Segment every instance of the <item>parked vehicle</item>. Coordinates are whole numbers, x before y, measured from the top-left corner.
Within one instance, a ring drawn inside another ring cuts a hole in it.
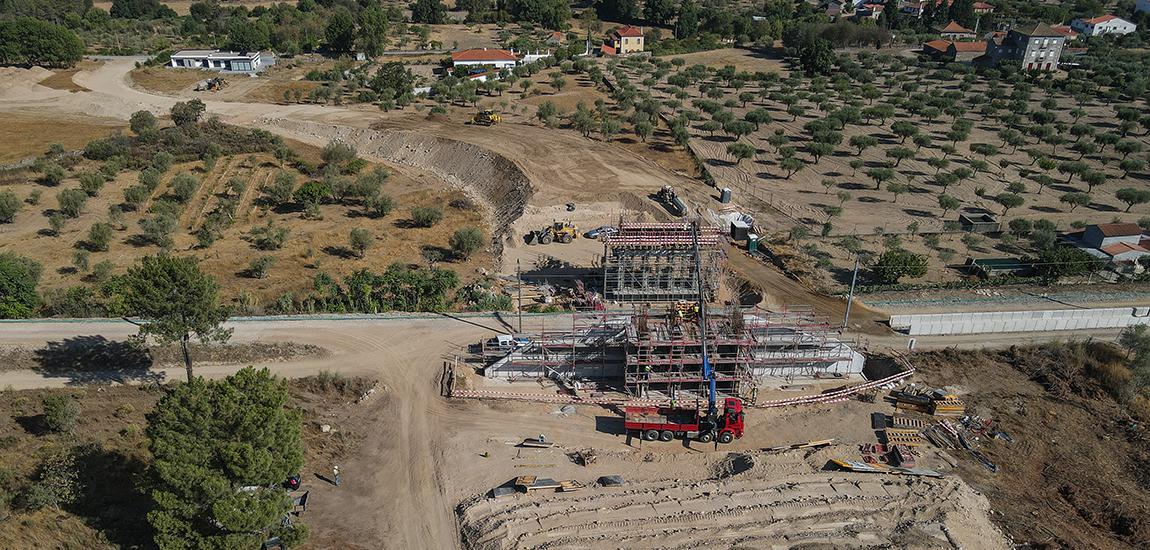
[[[616,227],[604,225],[590,230],[583,234],[586,239],[594,239],[614,235],[618,233],[618,229]]]
[[[742,401],[737,398],[725,398],[723,413],[712,422],[708,417],[708,412],[702,408],[642,406],[624,408],[624,426],[629,433],[648,441],[660,440],[666,442],[676,438],[691,439],[706,443],[715,439],[725,444],[742,437],[744,430],[744,415]]]

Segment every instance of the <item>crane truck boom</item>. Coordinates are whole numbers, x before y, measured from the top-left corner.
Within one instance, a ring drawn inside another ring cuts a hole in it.
[[[699,228],[697,220],[693,225],[693,247],[696,260],[695,271],[695,280],[698,293],[698,314],[702,361],[702,375],[708,386],[708,400],[707,409],[678,407],[624,407],[624,427],[630,434],[636,434],[649,441],[658,440],[669,441],[677,437],[692,438],[705,443],[716,439],[721,443],[728,443],[743,436],[744,428],[744,416],[742,400],[734,397],[725,398],[722,415],[718,411],[716,375],[710,362],[707,344],[706,297],[701,274],[701,254],[699,246]]]

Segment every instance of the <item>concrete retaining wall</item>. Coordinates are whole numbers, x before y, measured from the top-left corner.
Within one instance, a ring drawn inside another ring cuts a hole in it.
[[[893,329],[911,335],[938,335],[1075,330],[1121,328],[1136,324],[1150,324],[1150,307],[1125,307],[1119,308],[1077,309],[965,313],[891,315],[890,324]]]

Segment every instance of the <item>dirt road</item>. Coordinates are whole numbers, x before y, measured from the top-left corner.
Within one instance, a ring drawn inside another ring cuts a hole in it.
[[[889,486],[890,493],[876,493],[863,483],[867,476],[820,473],[821,462],[830,457],[752,458],[766,469],[718,484],[740,492],[742,498],[709,506],[703,497],[725,453],[690,445],[668,444],[655,452],[618,434],[616,412],[592,406],[579,406],[575,412],[559,414],[554,406],[528,403],[448,401],[438,396],[442,359],[504,327],[494,317],[476,316],[460,320],[416,315],[377,319],[350,317],[344,320],[307,318],[233,321],[234,341],[285,341],[319,346],[331,353],[324,358],[260,364],[283,376],[304,376],[326,370],[378,378],[381,394],[351,416],[329,420],[337,428],[355,424],[365,438],[342,466],[346,482],[338,489],[315,483],[315,502],[307,514],[317,548],[453,548],[460,544],[455,505],[468,502],[460,517],[474,547],[498,547],[500,543],[480,536],[488,525],[517,524],[576,506],[582,511],[533,536],[517,532],[525,543],[560,540],[579,546],[590,540],[615,540],[624,534],[608,524],[592,530],[580,523],[594,510],[618,505],[619,495],[596,493],[574,502],[563,496],[517,502],[516,506],[484,504],[475,497],[513,477],[526,474],[592,481],[599,475],[624,474],[632,485],[625,498],[663,499],[670,478],[687,484],[679,498],[683,511],[707,506],[709,517],[722,518],[732,535],[762,542],[796,535],[789,522],[810,526],[818,541],[841,544],[894,536],[897,520],[907,514],[952,534],[970,522],[986,520],[978,500],[961,484],[928,482]],[[747,418],[749,435],[723,449],[742,453],[817,437],[833,437],[846,444],[836,452],[849,457],[855,444],[874,440],[867,418],[882,405],[853,402],[782,410],[757,410]],[[0,347],[34,348],[84,339],[92,343],[120,341],[135,333],[136,327],[119,320],[6,322],[0,325]],[[21,389],[113,380],[126,382],[183,377],[182,368],[168,370],[65,373],[37,370],[0,372],[0,386]],[[655,532],[634,541],[637,546],[658,546],[665,542],[698,543],[689,535],[699,527],[689,522],[674,527],[683,538],[663,539]],[[1005,340],[974,336],[961,339],[926,339],[919,345],[980,347]],[[526,451],[514,445],[523,438],[541,433],[563,445],[557,449]],[[565,455],[568,450],[594,448],[601,458],[593,467],[576,466]],[[951,496],[977,507],[959,510],[929,505],[930,495]],[[198,365],[197,372],[212,379],[232,373],[241,365]],[[767,523],[747,522],[745,503],[753,501],[770,513]],[[658,507],[649,516],[669,524],[677,521],[671,508]],[[929,495],[912,506],[891,504],[903,494]],[[817,499],[832,503],[841,522],[819,512]],[[840,525],[868,526],[856,538]],[[794,496],[782,489],[793,482]],[[795,497],[808,504],[789,504]]]
[[[385,387],[388,398],[379,400],[378,418],[367,419],[373,427],[360,449],[361,456],[344,467],[355,484],[339,494],[340,507],[314,506],[317,511],[310,522],[318,540],[360,540],[376,549],[381,541],[390,541],[386,546],[398,548],[454,548],[458,539],[452,508],[455,503],[447,500],[436,470],[442,454],[441,439],[429,436],[444,431],[446,403],[438,397],[437,378],[441,368],[440,354],[492,333],[472,324],[443,318],[393,321],[355,321],[231,322],[235,341],[289,341],[320,346],[332,352],[324,359],[262,364],[278,374],[291,377],[313,374],[326,370],[378,378]],[[34,348],[81,339],[110,342],[122,340],[135,333],[136,327],[122,321],[84,321],[80,322],[6,323],[0,326],[0,346]],[[152,379],[180,379],[183,375],[181,368],[152,371],[109,371],[97,373],[55,373],[40,371],[16,371],[0,373],[0,388],[54,387],[105,380],[130,382]],[[217,379],[235,371],[241,365],[209,365],[196,367],[197,374]],[[496,328],[498,324],[488,320],[473,320]]]

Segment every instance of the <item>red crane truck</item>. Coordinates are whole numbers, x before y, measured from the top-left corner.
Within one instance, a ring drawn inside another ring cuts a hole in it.
[[[624,407],[624,425],[628,433],[648,441],[670,441],[675,438],[690,438],[706,444],[714,439],[725,444],[742,437],[744,430],[744,414],[741,400],[737,398],[724,398],[724,412],[712,419],[708,411],[698,408],[644,406]]]

